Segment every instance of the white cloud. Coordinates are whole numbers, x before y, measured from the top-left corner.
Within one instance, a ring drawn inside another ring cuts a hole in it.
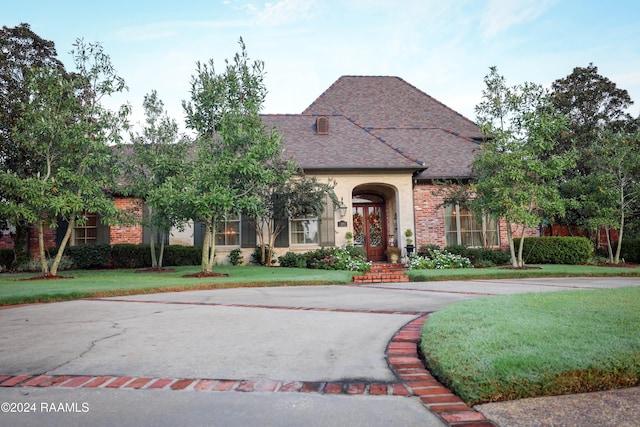
[[[245,6],[255,17],[256,24],[263,26],[281,26],[309,19],[312,17],[312,7],[315,0],[283,0],[273,3],[266,3],[262,9],[252,5]]]
[[[482,15],[481,22],[485,38],[490,38],[498,34],[503,32],[516,25],[532,21],[536,19],[546,12],[555,2],[555,0],[490,0],[488,6]]]

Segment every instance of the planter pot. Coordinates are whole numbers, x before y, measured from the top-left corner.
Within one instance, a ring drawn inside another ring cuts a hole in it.
[[[413,253],[414,249],[414,245],[408,245],[407,244],[406,249],[408,255],[412,253]]]

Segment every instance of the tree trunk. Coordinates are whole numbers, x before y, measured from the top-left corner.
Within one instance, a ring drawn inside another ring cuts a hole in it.
[[[69,221],[68,227],[63,238],[58,250],[58,252],[53,262],[49,275],[52,276],[56,276],[58,268],[60,264],[64,251],[69,240],[71,236],[73,230],[75,226],[75,219],[76,215],[74,213]]]
[[[151,267],[155,269],[158,265],[157,256],[156,258],[155,242],[153,230],[153,228],[151,228],[151,233],[150,231],[151,236],[150,241],[151,261],[152,266]]]
[[[518,267],[524,267],[523,255],[523,251],[525,235],[525,227],[523,224],[522,228],[522,232],[519,244],[518,255]]]
[[[621,212],[620,225],[618,234],[618,238],[616,252],[614,259],[614,263],[617,264],[620,262],[620,257],[623,237],[623,233],[625,221],[624,204],[624,196],[622,196],[621,207]]]
[[[510,222],[507,220],[506,228],[507,232],[508,239],[510,252],[512,267],[518,267],[513,238],[513,234]]]
[[[158,258],[158,268],[162,268],[163,266],[163,260],[165,244],[166,231],[161,231],[163,232],[160,232],[161,239],[160,248],[160,252]]]
[[[201,272],[208,272],[208,265],[210,245],[210,237],[211,223],[210,219],[206,219],[205,222],[204,238],[203,242],[201,264]]]
[[[150,225],[149,229],[150,239],[151,262],[151,267],[154,269],[158,268],[158,262],[156,254],[155,243],[155,235],[157,231],[153,225]],[[153,209],[150,205],[148,208],[148,215],[150,219],[153,213]]]
[[[43,276],[47,276],[49,272],[47,257],[46,258],[44,243],[44,227],[43,222],[41,219],[38,223],[38,235],[39,249],[39,253],[41,264],[41,268]]]
[[[605,229],[605,233],[607,244],[607,248],[609,257],[609,261],[610,263],[614,263],[614,258],[612,245],[611,243],[610,226],[606,226]]]

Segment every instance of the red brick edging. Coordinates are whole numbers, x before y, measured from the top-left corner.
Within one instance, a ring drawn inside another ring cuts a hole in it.
[[[0,375],[0,387],[41,387],[88,388],[149,389],[238,392],[293,392],[356,395],[376,395],[417,396],[428,410],[435,414],[450,426],[483,427],[495,427],[494,423],[489,420],[481,413],[471,408],[434,378],[424,365],[418,354],[418,348],[422,327],[429,315],[426,314],[410,322],[398,331],[389,343],[386,352],[388,364],[399,380],[392,382],[353,382],[347,381],[321,382],[291,381],[211,379],[193,379],[105,376],[59,375]]]
[[[393,337],[388,346],[387,351],[388,363],[399,379],[401,384],[406,384],[412,395],[418,396],[423,404],[432,412],[438,416],[450,426],[484,427],[495,426],[495,424],[489,420],[481,413],[471,408],[434,378],[424,365],[418,354],[418,348],[422,327],[429,315],[424,315],[406,325]]]

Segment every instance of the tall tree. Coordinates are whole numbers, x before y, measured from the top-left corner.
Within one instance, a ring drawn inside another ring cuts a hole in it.
[[[31,70],[42,68],[52,68],[64,75],[65,71],[63,65],[57,58],[54,42],[43,39],[33,32],[28,24],[23,23],[18,26],[11,28],[3,26],[0,32],[0,170],[25,178],[32,175],[39,167],[36,162],[36,158],[30,157],[33,152],[26,152],[22,145],[16,142],[13,131],[24,111],[20,106],[29,101],[30,91],[28,77]],[[4,216],[0,221],[15,226],[16,232],[14,251],[14,262],[18,263],[29,259],[26,250],[26,243],[28,223],[18,220],[18,218]],[[4,189],[9,187],[1,187],[0,192],[1,203],[19,204],[24,202],[23,192],[15,192],[9,195]],[[12,209],[3,209],[8,212]],[[9,200],[10,195],[14,199]]]
[[[86,213],[100,213],[107,220],[116,218],[118,211],[112,200],[105,191],[115,187],[116,164],[110,144],[118,142],[120,128],[129,110],[124,106],[117,114],[106,109],[100,103],[102,97],[125,89],[124,81],[116,75],[109,58],[99,44],[85,44],[83,40],[78,40],[72,52],[78,72],[68,76],[64,75],[54,68],[36,68],[28,79],[29,99],[21,104],[23,112],[12,132],[12,137],[28,155],[36,160],[33,164],[36,169],[26,176],[11,172],[3,174],[3,179],[10,180],[14,189],[24,189],[31,212],[23,218],[29,220],[34,219],[38,223],[42,268],[44,276],[56,276],[63,253],[76,224],[82,225],[87,219]],[[43,231],[45,222],[56,227],[58,219],[68,222],[68,227],[63,237],[57,254],[49,270],[44,252]]]
[[[197,74],[191,78],[191,101],[182,101],[186,115],[186,126],[196,132],[196,153],[182,184],[170,179],[164,188],[179,192],[176,199],[190,218],[205,225],[201,272],[205,274],[212,274],[215,255],[215,231],[219,222],[229,215],[255,210],[259,202],[259,190],[262,183],[271,181],[274,177],[266,165],[278,157],[281,151],[281,136],[273,129],[266,129],[259,116],[266,94],[264,83],[264,63],[260,61],[250,61],[242,37],[239,42],[241,51],[234,56],[233,61],[225,61],[226,67],[222,73],[216,73],[213,60],[207,64],[197,63]]]
[[[164,105],[154,89],[150,94],[145,95],[143,103],[145,114],[145,125],[141,133],[137,132],[131,132],[131,145],[122,146],[122,152],[132,151],[124,162],[126,169],[125,178],[127,187],[131,194],[144,200],[147,209],[145,225],[149,227],[151,232],[150,247],[152,264],[152,268],[162,268],[165,241],[172,228],[179,225],[178,215],[170,203],[155,193],[162,186],[167,179],[180,173],[185,162],[189,145],[187,139],[179,137],[177,122],[168,116],[164,109]],[[156,236],[159,236],[160,244],[159,253],[155,246]]]
[[[591,185],[591,191],[585,196],[587,200],[597,202],[593,210],[594,214],[586,224],[595,228],[603,227],[607,235],[607,245],[609,256],[609,261],[616,264],[620,262],[620,256],[626,221],[631,217],[640,200],[640,133],[631,133],[623,131],[616,132],[605,132],[592,147],[593,156],[589,166],[592,172],[587,181]],[[610,232],[612,228],[618,230],[615,255]]]
[[[473,161],[474,190],[476,197],[473,204],[477,210],[495,218],[505,217],[511,257],[513,267],[522,267],[524,263],[522,251],[524,239],[520,239],[520,244],[516,255],[514,243],[514,226],[520,226],[524,238],[525,228],[537,226],[544,217],[564,213],[564,204],[558,192],[556,180],[572,162],[571,155],[553,155],[555,139],[566,127],[566,119],[553,108],[547,94],[541,86],[530,83],[509,87],[503,76],[498,74],[497,68],[492,67],[484,80],[487,87],[483,90],[483,101],[476,107],[477,119],[485,138],[479,154]]]
[[[557,223],[583,226],[596,238],[603,223],[608,221],[604,219],[610,216],[610,203],[603,203],[603,198],[608,199],[607,195],[593,189],[601,188],[601,180],[606,178],[595,173],[593,169],[598,160],[596,156],[600,154],[597,147],[605,134],[616,133],[632,133],[636,131],[638,122],[633,120],[628,110],[633,103],[627,91],[620,88],[608,78],[599,74],[596,66],[590,64],[586,67],[575,67],[570,75],[553,82],[551,99],[555,107],[569,119],[568,128],[559,138],[555,151],[560,154],[571,149],[577,154],[576,165],[565,172],[559,181],[561,194],[566,199],[573,202],[565,218],[556,218]]]

